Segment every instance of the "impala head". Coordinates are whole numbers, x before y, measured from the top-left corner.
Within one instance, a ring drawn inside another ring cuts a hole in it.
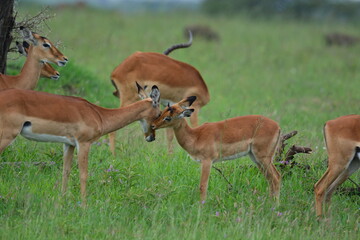
[[[25,28],[21,26],[20,31],[24,39],[27,43],[29,45],[28,48],[32,47],[32,50],[39,61],[44,62],[51,62],[58,65],[59,66],[65,66],[68,60],[66,56],[65,56],[54,46],[52,42],[45,37],[43,37],[37,34],[32,32],[26,28]]]
[[[60,73],[55,69],[48,63],[44,63],[44,64],[41,71],[41,77],[57,80],[60,78]],[[16,47],[18,48],[18,52],[26,57],[27,57],[28,49],[29,45],[25,40],[22,44],[16,41]]]
[[[141,99],[145,99],[152,98],[148,100],[152,102],[151,103],[152,107],[150,108],[148,113],[146,114],[146,118],[141,119],[140,122],[144,132],[146,141],[150,142],[155,140],[155,131],[151,128],[151,124],[155,119],[161,115],[161,112],[159,107],[160,103],[160,92],[157,86],[155,85],[153,86],[149,95],[145,92],[145,88],[141,87],[136,81],[136,83],[138,90],[138,94]]]
[[[161,115],[156,119],[152,122],[151,128],[154,130],[162,128],[164,128],[176,125],[179,121],[180,120],[186,117],[190,117],[191,115],[194,111],[194,109],[189,109],[189,108],[196,99],[196,96],[192,96],[185,99],[184,99],[177,103],[172,105],[172,106],[168,105],[163,111]]]

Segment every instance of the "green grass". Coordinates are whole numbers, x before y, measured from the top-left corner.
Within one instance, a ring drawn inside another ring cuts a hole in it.
[[[295,144],[313,147],[313,155],[296,155],[296,161],[310,165],[310,170],[306,171],[299,168],[279,170],[283,176],[280,205],[276,206],[268,196],[267,184],[264,178],[247,157],[237,160],[217,164],[233,185],[233,189],[229,191],[226,181],[215,171],[211,172],[207,203],[200,206],[198,186],[200,175],[199,165],[188,157],[178,145],[173,155],[167,155],[164,131],[159,131],[157,141],[146,144],[137,122],[118,132],[117,157],[111,156],[105,137],[92,147],[89,160],[88,199],[87,210],[80,207],[79,173],[75,163],[71,174],[67,196],[61,197],[62,146],[57,144],[29,142],[20,137],[0,155],[0,162],[25,162],[19,166],[0,166],[0,239],[271,239],[357,239],[359,231],[359,197],[335,193],[332,200],[331,213],[325,221],[318,222],[315,217],[313,195],[313,186],[326,169],[326,154],[323,143],[322,128],[325,121],[346,114],[359,113],[360,65],[358,58],[359,46],[348,48],[337,47],[329,48],[324,45],[323,36],[327,32],[340,31],[360,35],[356,26],[332,23],[319,23],[272,20],[251,20],[240,17],[227,18],[223,17],[213,18],[199,14],[179,13],[153,15],[149,14],[126,15],[115,11],[75,10],[56,11],[56,17],[49,22],[51,33],[42,33],[54,42],[61,41],[59,48],[70,60],[69,65],[58,69],[62,75],[59,81],[40,79],[37,90],[55,93],[81,96],[104,107],[116,107],[120,104],[112,95],[113,88],[109,80],[111,71],[124,59],[135,51],[150,51],[161,52],[173,44],[186,41],[182,34],[183,27],[195,23],[208,24],[220,34],[221,42],[217,43],[195,40],[191,48],[171,53],[171,57],[191,64],[201,72],[210,90],[211,102],[201,110],[200,122],[218,121],[233,116],[252,114],[263,114],[279,122],[284,132],[298,130],[300,134],[289,140],[289,145]],[[56,162],[48,166],[32,166],[31,162]],[[25,59],[21,59],[8,63],[18,68]],[[25,7],[18,10],[22,14],[36,11]],[[348,180],[343,187],[354,187]],[[351,178],[358,182],[359,172]]]

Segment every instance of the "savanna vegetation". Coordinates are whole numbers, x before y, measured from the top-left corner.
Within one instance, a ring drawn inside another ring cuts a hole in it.
[[[40,32],[54,42],[60,41],[58,47],[69,59],[68,65],[59,69],[61,77],[58,81],[40,79],[37,90],[53,93],[79,96],[104,107],[118,107],[119,101],[111,94],[114,90],[110,82],[110,73],[118,64],[135,51],[148,51],[161,52],[174,43],[184,42],[183,28],[194,23],[210,25],[219,35],[222,41],[211,42],[195,38],[191,48],[172,52],[171,57],[191,64],[200,71],[209,88],[212,101],[201,110],[200,123],[210,122],[241,115],[261,114],[278,121],[284,133],[297,129],[300,133],[289,140],[289,144],[297,144],[310,147],[315,151],[310,155],[296,155],[296,161],[311,166],[307,169],[293,167],[278,168],[282,175],[282,187],[279,207],[269,198],[265,178],[248,157],[216,164],[233,185],[231,190],[218,171],[212,170],[206,204],[200,204],[198,187],[200,175],[199,165],[188,157],[185,151],[176,145],[174,155],[167,155],[164,130],[157,131],[157,141],[150,143],[144,141],[138,122],[118,131],[117,157],[111,156],[106,137],[93,144],[89,159],[88,204],[86,210],[80,207],[79,173],[75,162],[71,173],[68,195],[61,197],[62,144],[30,142],[20,137],[0,155],[0,239],[341,239],[359,239],[360,202],[358,196],[334,193],[329,216],[321,221],[316,220],[314,208],[313,186],[325,171],[327,157],[322,134],[322,127],[327,120],[348,114],[359,113],[360,65],[359,57],[360,45],[349,47],[329,47],[325,45],[324,34],[340,31],[360,36],[357,25],[333,22],[312,22],[254,19],[238,16],[211,16],[195,13],[123,14],[116,11],[65,8],[50,10],[57,15]],[[8,73],[17,74],[25,59],[13,54],[8,62]],[[19,6],[19,17],[37,12],[37,7]],[[352,180],[359,182],[359,172],[353,175]],[[355,187],[348,180],[342,187]],[[33,162],[47,163],[37,165]]]

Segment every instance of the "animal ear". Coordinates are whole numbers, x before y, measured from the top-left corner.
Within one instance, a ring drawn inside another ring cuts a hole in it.
[[[22,26],[20,28],[20,32],[23,38],[27,41],[29,41],[35,45],[37,45],[37,41],[34,37],[32,32],[28,29]]]
[[[139,99],[144,99],[148,97],[147,94],[146,94],[144,89],[136,82],[136,84],[138,91],[138,96],[141,98]]]
[[[27,54],[22,44],[17,41],[16,42],[16,46],[18,50],[18,52],[22,55],[27,56]]]
[[[180,101],[179,104],[181,107],[185,109],[185,108],[190,107],[195,100],[196,100],[196,96],[189,96],[191,97],[187,97],[187,98]]]
[[[152,88],[150,95],[150,99],[151,98],[153,102],[153,106],[154,108],[159,107],[160,101],[160,91],[156,85],[155,84]]]
[[[178,118],[190,117],[191,115],[194,111],[194,109],[185,109],[185,110],[181,112],[178,116]]]

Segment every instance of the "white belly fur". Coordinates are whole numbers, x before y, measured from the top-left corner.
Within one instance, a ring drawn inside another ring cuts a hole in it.
[[[231,160],[235,159],[240,158],[249,154],[249,151],[245,151],[245,152],[236,153],[236,154],[224,157],[217,159],[213,159],[213,163],[218,162],[229,160]],[[201,160],[199,159],[193,158],[195,157],[190,156],[193,160],[197,162],[201,162]]]
[[[56,142],[68,144],[74,146],[76,146],[76,143],[74,139],[70,139],[64,136],[60,136],[45,134],[37,134],[32,132],[32,127],[31,125],[29,126],[24,126],[21,131],[20,134],[27,139],[35,141],[44,142]]]

